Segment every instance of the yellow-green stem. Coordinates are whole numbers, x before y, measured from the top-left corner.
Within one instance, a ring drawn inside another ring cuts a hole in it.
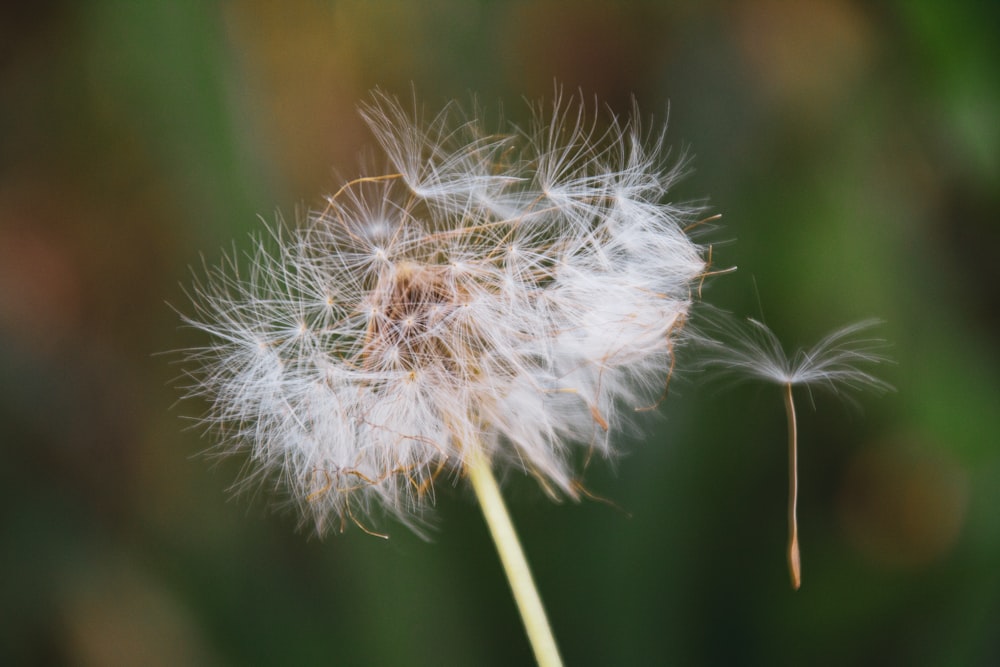
[[[487,459],[477,448],[472,448],[467,465],[469,477],[479,502],[505,571],[537,661],[540,667],[561,667],[562,663],[549,623],[523,551]]]
[[[791,579],[793,589],[798,590],[801,584],[801,569],[797,525],[797,500],[798,490],[797,467],[797,424],[791,383],[786,383],[784,395],[788,423],[789,453],[789,487],[788,510],[789,533],[788,560]]]

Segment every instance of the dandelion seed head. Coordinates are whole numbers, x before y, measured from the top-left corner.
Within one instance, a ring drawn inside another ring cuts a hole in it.
[[[211,335],[208,345],[189,351],[191,394],[207,398],[210,408],[204,422],[217,430],[227,450],[247,452],[256,477],[277,480],[319,532],[362,521],[379,508],[412,525],[433,498],[434,482],[442,475],[460,476],[471,454],[483,454],[497,467],[514,467],[532,473],[546,489],[576,497],[574,452],[612,453],[611,436],[632,410],[660,391],[673,366],[673,351],[690,307],[693,288],[707,271],[701,248],[682,231],[696,212],[661,201],[679,172],[666,164],[662,137],[644,134],[635,114],[625,121],[610,115],[601,126],[580,102],[557,97],[549,109],[537,108],[527,130],[487,131],[476,108],[469,114],[453,105],[427,121],[384,94],[376,93],[361,112],[385,154],[387,169],[348,182],[295,230],[274,229],[242,258],[232,254],[195,283],[189,323]]]

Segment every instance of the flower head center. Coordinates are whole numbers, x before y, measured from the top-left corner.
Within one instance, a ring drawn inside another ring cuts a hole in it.
[[[479,337],[459,332],[450,320],[452,314],[468,299],[464,289],[450,277],[446,267],[405,262],[382,274],[373,292],[373,306],[363,353],[367,363],[377,368],[411,370],[418,368],[442,368],[453,374],[468,365],[472,351],[482,346],[471,342]]]

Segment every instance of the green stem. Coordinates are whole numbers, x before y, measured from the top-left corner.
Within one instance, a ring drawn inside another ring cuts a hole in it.
[[[470,453],[467,468],[470,480],[479,502],[505,571],[539,667],[561,667],[562,663],[550,626],[526,559],[488,461],[478,447],[474,447]]]

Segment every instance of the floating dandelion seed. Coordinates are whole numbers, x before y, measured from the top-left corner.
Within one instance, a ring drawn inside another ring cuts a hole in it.
[[[243,261],[231,256],[194,287],[195,313],[186,321],[214,336],[210,345],[191,351],[193,394],[206,397],[212,406],[205,422],[217,428],[227,448],[248,452],[257,476],[277,479],[319,532],[365,522],[379,508],[410,524],[418,523],[440,475],[468,476],[482,503],[541,662],[558,665],[558,654],[492,476],[495,468],[519,468],[532,474],[549,494],[577,497],[580,487],[573,467],[574,451],[612,453],[609,435],[629,412],[661,394],[694,292],[707,272],[701,248],[684,233],[696,211],[662,202],[679,170],[664,166],[663,135],[643,133],[636,113],[627,120],[609,117],[603,130],[579,102],[556,99],[548,113],[536,108],[532,126],[497,134],[486,131],[476,110],[467,115],[454,105],[425,122],[386,95],[377,92],[361,112],[388,159],[387,170],[348,182],[297,231],[272,233],[271,246],[261,241]]]
[[[798,351],[790,358],[773,332],[761,322],[749,318],[749,328],[745,331],[731,330],[726,343],[709,342],[714,352],[703,361],[704,365],[720,367],[744,379],[759,379],[782,386],[788,426],[789,472],[788,520],[789,526],[788,562],[792,586],[797,590],[801,584],[801,565],[798,538],[797,513],[798,482],[797,467],[797,423],[793,392],[793,386],[820,387],[839,394],[844,390],[890,390],[891,386],[861,367],[868,364],[879,364],[889,360],[879,352],[886,346],[884,340],[860,337],[860,333],[878,324],[878,320],[867,320],[846,326],[831,333],[810,349]]]

